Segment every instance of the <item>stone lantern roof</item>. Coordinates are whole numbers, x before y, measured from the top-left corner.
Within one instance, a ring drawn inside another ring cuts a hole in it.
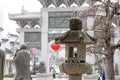
[[[97,39],[90,36],[87,32],[83,31],[82,30],[82,21],[79,19],[75,18],[70,20],[70,25],[69,23],[70,30],[66,32],[61,36],[57,38],[55,38],[56,43],[73,43],[86,44],[93,44],[97,42]]]
[[[81,6],[85,1],[86,0],[37,0],[40,1],[40,2],[43,6],[45,8],[49,7],[52,3],[55,7],[60,7],[61,4],[63,4],[67,7],[70,7],[74,2],[77,6]]]

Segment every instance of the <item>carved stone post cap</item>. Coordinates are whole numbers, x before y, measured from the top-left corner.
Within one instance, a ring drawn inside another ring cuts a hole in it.
[[[74,18],[70,19],[70,21],[69,26],[70,30],[82,30],[82,20],[81,20],[78,18]]]

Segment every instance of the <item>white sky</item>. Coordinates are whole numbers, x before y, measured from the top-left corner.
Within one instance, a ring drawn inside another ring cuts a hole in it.
[[[4,33],[5,34],[3,36],[7,35],[8,32],[12,33],[16,33],[16,28],[20,27],[15,23],[17,22],[10,20],[9,21],[8,14],[10,13],[14,13],[12,14],[16,13],[20,13],[23,5],[27,11],[35,12],[39,12],[41,7],[43,7],[39,4],[41,3],[37,0],[0,0],[0,12],[3,12],[3,26],[2,26],[4,30],[3,34]]]

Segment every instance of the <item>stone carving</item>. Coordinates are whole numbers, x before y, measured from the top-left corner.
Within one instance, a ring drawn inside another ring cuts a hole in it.
[[[20,50],[16,53],[15,59],[14,57],[15,61],[16,73],[15,80],[32,80],[30,74],[30,53],[27,49],[27,46],[23,44],[23,45],[20,46]]]
[[[0,80],[3,80],[4,73],[3,75],[4,72],[4,68],[5,60],[5,53],[1,48],[0,51]],[[0,45],[1,47],[1,42]]]
[[[40,62],[39,67],[39,72],[41,73],[45,73],[46,72],[45,63],[44,62]]]
[[[20,19],[22,20],[17,20],[17,24],[18,24],[20,28],[25,28],[28,24],[29,27],[27,28],[35,28],[36,24],[37,25],[41,24],[40,23],[38,19],[33,20],[35,19],[31,20],[32,19],[28,20],[24,20]],[[38,23],[39,23],[39,24],[38,24]]]
[[[40,2],[43,6],[44,7],[48,7],[52,4],[56,6],[54,7],[58,7],[63,3],[68,7],[72,5],[74,3],[75,3],[79,6],[83,4],[85,1],[86,0],[39,0]]]
[[[24,35],[24,41],[28,48],[30,48],[34,47],[40,49],[41,49],[41,32],[25,32]]]
[[[46,73],[46,69],[45,64],[44,62],[40,62],[40,64],[39,65],[35,65],[32,70],[31,72],[32,74],[39,73]]]
[[[30,27],[30,28],[34,28],[35,24],[36,26],[38,22],[38,20],[30,20],[27,22]]]
[[[87,63],[86,63],[85,59],[86,61],[85,57],[86,57],[85,51],[86,53],[86,46],[87,44],[91,44],[96,42],[96,39],[91,37],[85,32],[82,31],[82,21],[80,19],[74,18],[75,19],[71,19],[70,22],[69,26],[70,30],[66,32],[61,36],[57,38],[55,38],[55,42],[58,43],[65,44],[65,51],[66,59],[64,64],[63,62],[60,66],[60,70],[65,73],[69,74],[69,80],[82,80],[82,76],[81,78],[82,74],[83,74],[89,71],[90,67],[91,66]]]
[[[72,14],[73,16],[73,12],[71,11],[63,11],[65,12],[61,11],[57,12],[59,11],[55,12],[49,12],[48,16],[49,14],[49,28],[69,28],[69,19],[70,21]]]
[[[83,4],[85,0],[75,0],[75,3],[79,6]]]
[[[17,21],[17,24],[21,27],[19,28],[23,28],[27,25],[27,21],[23,20],[19,20],[21,21]]]

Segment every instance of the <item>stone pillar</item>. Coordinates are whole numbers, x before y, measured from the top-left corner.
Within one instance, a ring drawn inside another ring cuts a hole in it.
[[[45,60],[45,64],[47,71],[48,74],[49,70],[49,56],[48,52],[49,54],[48,49],[49,49],[48,46],[48,12],[43,9],[42,12],[42,28],[41,32],[42,30],[41,36],[41,40],[42,38],[41,43],[41,54],[43,55],[41,55],[43,59],[44,62]]]
[[[48,11],[47,11],[44,9],[41,10],[42,14],[41,13],[42,17],[42,24],[41,29],[42,27],[41,32],[42,32],[41,35],[41,61],[44,61],[45,62],[46,72],[47,73],[40,73],[36,74],[37,76],[35,80],[42,80],[40,79],[45,80],[52,80],[53,78],[51,73],[48,72],[50,72],[49,69],[49,51],[48,38]]]
[[[20,30],[20,44],[24,44],[24,31],[22,29],[18,29]]]

